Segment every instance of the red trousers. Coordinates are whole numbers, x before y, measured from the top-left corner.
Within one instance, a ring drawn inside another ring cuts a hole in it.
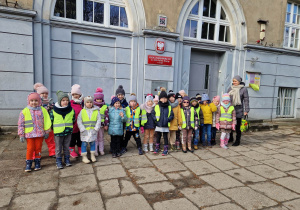
[[[32,160],[33,155],[35,152],[35,158],[41,158],[41,153],[43,141],[44,137],[39,137],[35,138],[27,138],[27,149],[26,160]]]
[[[45,139],[45,141],[48,147],[49,155],[50,156],[56,155],[55,154],[55,146],[54,133],[52,130],[49,134],[49,135],[48,139]]]

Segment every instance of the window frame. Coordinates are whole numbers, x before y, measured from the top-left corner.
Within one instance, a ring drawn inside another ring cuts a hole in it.
[[[299,15],[300,17],[299,9],[300,11],[300,4],[297,4],[293,2],[287,2],[287,5],[285,13],[285,21],[283,37],[283,48],[295,50],[299,50],[300,48],[300,20],[298,24],[297,23],[297,19]],[[295,37],[293,38],[294,42],[295,45],[296,38],[298,41],[298,46],[294,47],[289,46],[291,45],[292,37],[291,37],[293,28],[294,30],[295,28]],[[287,22],[287,16],[288,10],[287,12],[288,6],[290,3],[291,5],[291,10],[289,13],[290,15],[289,22]],[[297,7],[297,11],[295,23],[293,23],[294,15],[295,14],[294,12],[295,4]],[[289,28],[287,46],[285,46],[286,38],[286,28]],[[297,32],[296,32],[298,29],[298,37],[297,39],[296,37]]]

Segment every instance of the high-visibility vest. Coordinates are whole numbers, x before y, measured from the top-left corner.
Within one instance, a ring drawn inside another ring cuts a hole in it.
[[[155,112],[156,120],[159,121],[160,119],[160,109],[159,105],[156,105],[155,108]],[[168,114],[168,118],[169,118],[171,114],[171,109],[172,111],[170,104],[168,107],[169,111]],[[170,122],[168,122],[168,127],[170,127]]]
[[[89,117],[87,113],[86,109],[82,109],[81,113],[82,121],[83,124],[86,130],[94,129],[95,126],[97,122],[98,110],[94,110],[92,114],[91,119],[89,119]]]
[[[227,112],[226,113],[223,107],[224,106],[220,106],[221,115],[220,117],[220,121],[226,121],[231,122],[232,120],[232,113],[234,110],[234,106],[230,106]]]
[[[147,114],[146,110],[142,110],[142,114],[141,125],[144,126],[147,122]]]
[[[29,107],[28,109],[27,107],[23,109],[22,112],[25,118],[25,133],[29,133],[32,132],[34,127],[32,118],[30,112]],[[50,129],[51,127],[51,120],[47,110],[43,107],[41,107],[44,119],[44,129],[45,131]]]
[[[65,118],[61,117],[63,116],[57,113],[53,110],[54,121],[53,122],[53,130],[54,134],[61,133],[65,130],[66,127],[73,128],[73,117],[75,114],[74,110],[73,110],[65,116]]]
[[[107,105],[103,105],[100,110],[101,122],[104,122],[105,120],[105,112],[107,108]]]
[[[193,128],[195,128],[194,115],[194,107],[191,107],[190,112],[191,112],[190,117],[190,121],[192,129]],[[182,121],[183,121],[182,123],[182,127],[183,129],[187,127],[187,125],[185,115],[183,109],[181,109]]]
[[[137,107],[135,111],[134,124],[135,127],[140,127],[140,122],[139,118],[140,112],[140,107]],[[126,127],[130,125],[130,121],[131,113],[130,108],[128,105],[125,109],[126,117],[127,115]]]
[[[198,117],[199,121],[200,119],[200,108],[201,110],[200,106],[196,109],[195,109],[197,113]]]

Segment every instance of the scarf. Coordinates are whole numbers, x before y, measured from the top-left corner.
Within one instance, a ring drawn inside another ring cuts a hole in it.
[[[172,109],[178,106],[179,104],[178,100],[174,100],[176,101],[173,103],[169,102],[170,105]]]
[[[193,106],[195,110],[199,107],[199,104],[195,105],[197,106]]]
[[[29,108],[31,110],[36,110],[34,111],[38,110],[41,110],[41,107],[40,106],[34,107],[32,107],[28,105],[27,108]]]
[[[153,108],[155,106],[155,103],[154,105],[153,103],[154,106],[153,106],[151,107],[149,107],[146,103],[144,104],[143,104],[139,107],[143,109],[148,113],[151,113],[153,109]]]
[[[55,112],[63,116],[63,118],[69,113],[73,110],[70,103],[69,102],[67,107],[62,107],[56,102],[54,107],[53,108]]]
[[[158,104],[160,107],[168,107],[169,106],[169,102],[164,103],[163,104],[160,100]]]
[[[240,90],[240,89],[244,87],[244,85],[239,85],[235,86],[233,85],[232,84],[230,92],[228,93],[231,97],[232,95],[232,105],[235,106],[237,105],[241,105]]]
[[[105,103],[105,101],[103,99],[102,102],[96,102],[96,100],[94,100],[94,105],[95,105],[101,108]]]
[[[72,95],[72,100],[77,104],[81,104],[84,98],[82,94],[79,99],[75,99]]]
[[[221,101],[221,104],[226,110],[230,105],[231,107],[231,103],[225,104],[222,102]]]

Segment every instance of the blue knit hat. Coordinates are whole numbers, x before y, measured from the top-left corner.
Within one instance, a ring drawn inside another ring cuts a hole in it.
[[[119,101],[120,103],[120,99],[117,97],[113,97],[111,101],[111,106],[114,106],[115,103]]]
[[[210,100],[208,94],[202,94],[202,101],[206,101]]]

